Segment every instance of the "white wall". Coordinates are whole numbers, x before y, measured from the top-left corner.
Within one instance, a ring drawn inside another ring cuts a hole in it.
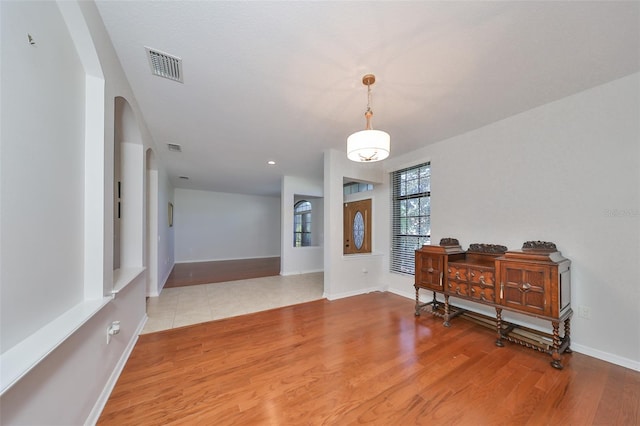
[[[281,275],[288,275],[323,271],[324,217],[323,182],[290,176],[285,176],[282,181],[281,202]],[[293,210],[295,203],[303,199],[309,201],[312,205],[312,246],[306,247],[293,247]]]
[[[143,265],[144,225],[145,220],[144,211],[145,194],[144,187],[146,176],[144,165],[146,160],[143,146],[139,143],[121,143],[123,163],[122,168],[122,191],[120,235],[120,268],[140,267]]]
[[[385,178],[380,163],[369,164],[357,163],[348,160],[343,151],[329,150],[324,153],[324,180],[325,210],[324,223],[325,235],[324,258],[324,297],[335,299],[385,288],[383,277],[383,260],[388,246],[384,246],[384,233],[389,233],[387,225],[383,222],[388,214],[383,211],[380,204],[382,202],[380,189]],[[374,183],[375,189],[362,198],[372,198],[372,253],[359,255],[343,255],[343,185],[345,179]]]
[[[175,263],[175,231],[176,227],[169,227],[168,222],[168,202],[174,202],[174,194],[166,171],[162,167],[158,172],[158,184],[159,188],[158,203],[157,207],[158,211],[157,235],[158,241],[158,269],[157,273],[158,277],[158,283],[157,294],[159,295]]]
[[[0,344],[3,353],[56,317],[84,299],[84,270],[82,261],[84,245],[84,143],[85,73],[56,3],[50,4],[3,2],[1,30],[2,69],[1,140],[1,220],[0,321],[1,325]],[[36,46],[25,41],[28,32],[34,33]]]
[[[129,102],[140,128],[142,145],[152,147],[152,142],[94,3],[67,1],[66,2],[0,2],[2,56],[1,179],[0,193],[2,269],[0,287],[3,358],[28,341],[42,354],[0,397],[2,424],[81,424],[95,420],[145,320],[145,276],[140,273],[129,278],[129,285],[110,298],[115,281],[112,267],[114,99],[120,95]],[[121,321],[121,332],[107,345],[106,326],[115,320]],[[82,314],[82,320],[62,321],[69,313]],[[62,335],[54,344],[43,329]],[[35,46],[27,43],[26,34],[34,35]],[[62,325],[66,331],[47,329],[50,325]],[[86,306],[99,306],[95,311],[85,311]],[[8,364],[2,363],[3,381]],[[144,236],[140,224],[134,232]],[[140,173],[144,172],[144,161],[140,161]],[[142,247],[136,247],[136,253],[144,253]]]
[[[526,240],[542,240],[555,242],[562,253],[572,261],[572,347],[578,351],[640,370],[640,287],[637,283],[640,269],[640,74],[634,74],[436,144],[386,162],[385,167],[389,171],[430,160],[432,165],[432,240],[436,243],[443,237],[457,237],[464,247],[476,242],[504,244],[511,249],[519,249]],[[413,297],[413,278],[385,272],[391,291]],[[582,318],[576,314],[578,306],[590,307],[591,319]],[[387,201],[380,207],[388,211]],[[384,269],[388,272],[388,259]]]
[[[274,197],[233,194],[194,190],[176,189],[174,194],[175,262],[188,262],[239,259],[280,256],[280,198]]]
[[[173,201],[173,191],[166,170],[158,165],[157,158],[150,148],[147,153],[148,196],[148,212],[147,217],[148,265],[147,288],[146,295],[150,297],[158,297],[166,282],[174,264],[174,228],[169,226],[168,217],[168,203]]]
[[[145,214],[146,191],[145,182],[148,177],[144,166],[147,159],[138,125],[133,110],[125,98],[117,97],[114,101],[114,183],[119,183],[120,193],[114,195],[114,216],[120,209],[120,217],[114,217],[114,225],[117,229],[114,233],[114,269],[141,268],[144,263],[144,223],[147,218]],[[114,185],[114,192],[118,190],[118,185]],[[118,210],[117,200],[121,202]]]
[[[140,277],[126,288],[117,297],[74,333],[0,398],[1,424],[6,425],[78,425],[95,423],[110,392],[110,387],[104,388],[109,383],[113,385],[126,360],[126,355],[131,351],[143,324],[141,320],[145,315],[144,296],[144,280]],[[108,346],[106,342],[106,327],[115,319],[120,320],[122,325],[120,334],[115,335]]]

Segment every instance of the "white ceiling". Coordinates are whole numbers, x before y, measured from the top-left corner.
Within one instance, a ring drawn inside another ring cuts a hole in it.
[[[345,151],[346,136],[364,128],[367,97],[361,78],[368,72],[377,76],[373,90],[374,127],[391,133],[392,156],[405,153],[640,70],[640,2],[224,2],[202,1],[97,1],[98,7],[157,147],[174,187],[247,194],[278,195],[282,175],[322,177],[323,150],[330,148]],[[184,85],[152,75],[145,54],[145,45],[182,58]],[[183,153],[168,152],[167,143],[181,144]],[[277,161],[277,166],[267,166],[267,160]]]

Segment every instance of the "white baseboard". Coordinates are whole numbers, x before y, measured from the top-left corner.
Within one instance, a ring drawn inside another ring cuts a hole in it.
[[[294,272],[281,272],[280,275],[283,276],[299,275],[306,274],[322,272],[324,272],[324,269],[317,269],[315,270],[296,271]]]
[[[368,288],[362,289],[347,292],[331,294],[325,292],[322,297],[331,300],[335,300],[348,297],[375,292],[383,292],[386,290],[382,287],[372,287]]]
[[[142,320],[135,331],[132,338],[121,356],[94,406],[85,422],[85,426],[90,425],[95,425],[99,418],[127,361],[137,342],[139,335],[142,331],[149,317],[145,314]]]
[[[637,371],[640,371],[640,362],[629,359],[595,349],[579,344],[575,343],[572,341],[570,346],[573,351],[614,364]]]
[[[158,282],[163,284],[159,285],[156,294],[152,297],[157,297],[160,295],[166,284],[175,264],[175,263],[173,264],[171,268],[166,271],[164,278],[163,278]]]
[[[415,301],[415,293],[403,291],[401,290],[390,288],[387,291],[394,294],[411,299],[414,299]]]

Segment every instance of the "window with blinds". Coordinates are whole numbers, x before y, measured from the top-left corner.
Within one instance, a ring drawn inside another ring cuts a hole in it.
[[[415,250],[430,242],[430,162],[415,166],[391,173],[392,193],[392,245],[390,267],[390,271],[413,275],[415,267]]]

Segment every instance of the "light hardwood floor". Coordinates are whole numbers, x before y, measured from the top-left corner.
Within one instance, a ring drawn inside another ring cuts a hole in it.
[[[412,300],[388,293],[373,293],[333,301],[321,300],[141,336],[100,418],[101,425],[335,425],[369,424],[378,425],[640,425],[640,373],[576,353],[564,355],[562,371],[550,367],[547,355],[512,344],[499,348],[494,345],[494,335],[490,330],[460,318],[454,320],[451,328],[443,328],[441,320],[426,314],[415,318]]]

